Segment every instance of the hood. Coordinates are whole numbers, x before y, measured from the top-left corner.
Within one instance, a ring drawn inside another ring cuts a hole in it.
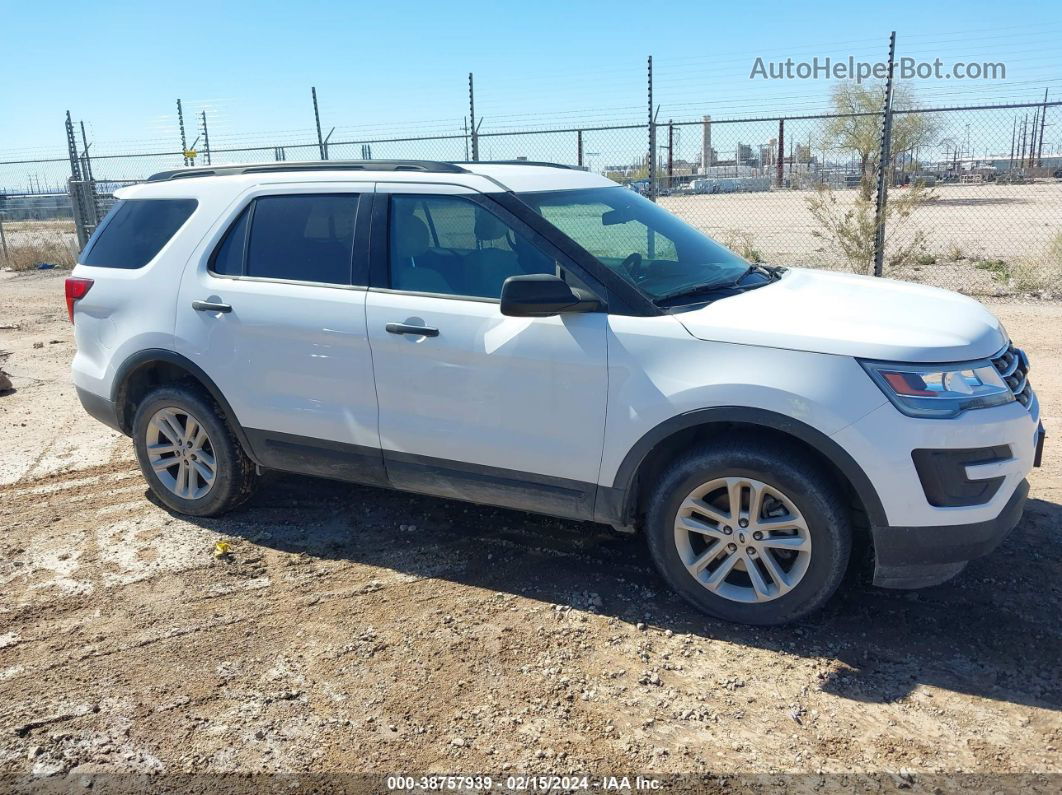
[[[690,311],[676,311],[674,315],[693,336],[700,339],[905,362],[951,362],[987,357],[1001,350],[1007,338],[999,321],[979,302],[950,291],[896,280],[796,268],[788,270],[779,281]]]

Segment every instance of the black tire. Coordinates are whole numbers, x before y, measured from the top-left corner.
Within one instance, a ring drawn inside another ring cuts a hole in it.
[[[792,622],[820,608],[830,599],[845,575],[850,555],[852,534],[850,515],[842,492],[815,460],[796,447],[755,438],[748,440],[723,439],[678,458],[665,470],[648,502],[646,529],[649,551],[661,575],[681,596],[707,614],[729,621],[757,625],[776,625]],[[803,576],[790,591],[770,600],[756,603],[737,602],[719,595],[698,582],[683,562],[676,540],[675,521],[682,502],[699,486],[722,477],[751,478],[762,482],[784,493],[804,517],[811,540],[811,555]]]
[[[238,507],[252,494],[257,479],[254,464],[248,457],[215,401],[198,389],[181,384],[161,386],[146,395],[137,408],[133,423],[133,439],[139,465],[147,482],[158,501],[176,512],[194,516],[217,516]],[[191,414],[205,429],[216,469],[213,483],[202,497],[195,499],[186,499],[171,491],[154,471],[149,461],[147,436],[149,423],[156,413],[165,408],[172,408],[178,412]]]

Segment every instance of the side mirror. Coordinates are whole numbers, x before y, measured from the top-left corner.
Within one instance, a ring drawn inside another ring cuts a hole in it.
[[[545,317],[552,316],[565,312],[583,312],[594,311],[601,307],[598,300],[584,291],[573,289],[559,277],[551,274],[533,274],[509,277],[504,281],[501,292],[501,313],[506,316],[525,317]]]

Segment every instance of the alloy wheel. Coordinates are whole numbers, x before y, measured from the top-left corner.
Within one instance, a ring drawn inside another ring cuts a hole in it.
[[[201,499],[210,491],[216,479],[217,467],[214,451],[207,433],[201,422],[185,410],[173,407],[159,409],[151,418],[146,429],[146,448],[149,464],[161,483],[172,493],[178,497],[187,500]]]
[[[804,578],[811,560],[812,542],[807,523],[793,501],[778,489],[759,480],[741,477],[722,477],[702,484],[689,493],[679,507],[674,524],[675,545],[687,570],[701,586],[721,597],[735,602],[752,603],[771,601],[791,591]]]

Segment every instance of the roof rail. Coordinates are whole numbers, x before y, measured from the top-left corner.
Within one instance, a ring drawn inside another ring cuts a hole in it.
[[[530,166],[549,167],[572,170],[586,170],[585,167],[577,166],[546,161],[535,161],[516,159],[509,160],[490,160],[468,161],[452,161],[456,164],[463,165],[519,165]]]
[[[451,162],[420,160],[344,160],[340,161],[285,161],[240,165],[177,169],[159,172],[150,176],[147,182],[156,182],[195,177],[237,175],[243,174],[312,171],[399,171],[445,173],[467,173],[467,169]]]

